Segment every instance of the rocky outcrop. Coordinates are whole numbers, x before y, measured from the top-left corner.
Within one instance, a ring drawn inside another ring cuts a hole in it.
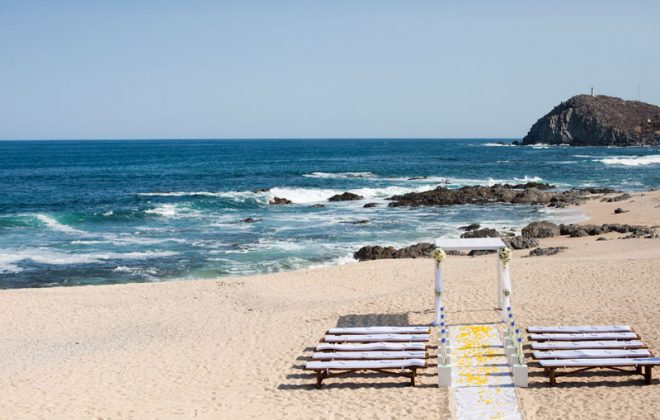
[[[484,229],[471,230],[461,234],[460,238],[496,238],[502,236],[497,230],[490,228],[482,228]]]
[[[460,230],[469,231],[473,231],[478,229],[482,226],[478,223],[471,223],[471,224],[464,226],[459,227]]]
[[[532,238],[545,238],[552,237],[560,235],[560,228],[555,224],[550,222],[544,221],[540,221],[538,222],[533,222],[528,225],[522,229],[522,236]]]
[[[606,197],[600,200],[603,202],[616,202],[630,199],[632,197],[629,193],[626,193],[612,197]]]
[[[357,194],[352,193],[348,192],[345,192],[341,194],[334,195],[327,200],[331,202],[348,201],[360,200],[364,198],[364,197]]]
[[[559,247],[537,248],[534,249],[530,251],[528,255],[529,257],[542,256],[547,256],[554,255],[568,248],[564,246]]]
[[[289,200],[285,198],[275,197],[269,201],[269,204],[272,205],[279,205],[292,204],[292,201]]]
[[[554,207],[564,207],[570,205],[578,205],[585,201],[590,194],[615,192],[610,189],[597,189],[593,188],[575,189],[564,191],[554,191],[540,190],[532,183],[519,185],[496,184],[492,186],[467,186],[456,189],[448,189],[440,186],[433,190],[409,193],[390,197],[389,207],[410,206],[410,207],[467,204],[482,205],[496,203],[503,203],[539,205]]]
[[[502,240],[508,248],[516,250],[523,249],[527,249],[537,247],[539,246],[539,242],[535,238],[520,236],[516,236],[514,237],[502,238]]]
[[[363,208],[372,208],[377,207],[378,204],[376,203],[367,203],[363,205]]]
[[[594,236],[612,232],[622,233],[627,233],[632,237],[653,237],[655,233],[655,228],[638,225],[618,224],[587,225],[561,224],[559,227],[561,235],[567,235],[571,237]]]
[[[435,248],[434,244],[426,243],[422,243],[399,249],[393,247],[367,246],[363,247],[353,254],[354,258],[360,261],[383,259],[413,258],[430,257]]]
[[[637,101],[627,101],[619,98],[600,95],[596,96],[578,95],[560,104],[536,122],[521,142],[525,145],[540,143],[580,146],[615,146],[660,145],[660,107]]]

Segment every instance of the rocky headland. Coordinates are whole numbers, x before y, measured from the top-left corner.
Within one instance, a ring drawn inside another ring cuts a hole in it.
[[[534,124],[522,141],[522,145],[528,145],[541,143],[557,145],[588,146],[623,146],[660,145],[660,107],[639,101],[629,101],[619,98],[601,95],[594,96],[588,95],[577,95],[560,104]]]

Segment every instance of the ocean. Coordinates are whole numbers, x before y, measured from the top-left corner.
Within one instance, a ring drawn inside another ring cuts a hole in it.
[[[660,186],[660,148],[509,147],[491,139],[458,140],[377,139],[369,140],[202,140],[98,141],[0,141],[0,288],[12,288],[156,281],[247,275],[352,262],[352,253],[365,244],[403,246],[440,237],[458,237],[460,226],[475,222],[489,227],[518,229],[537,219],[572,223],[584,219],[579,209],[556,210],[523,205],[453,206],[429,208],[387,208],[387,198],[395,194],[431,189],[441,185],[451,188],[499,183],[548,182],[563,188],[594,186],[636,191]],[[362,201],[327,202],[328,197],[348,190],[366,197]],[[274,196],[292,200],[292,205],[268,205]],[[363,208],[364,203],[376,203],[377,207]]]

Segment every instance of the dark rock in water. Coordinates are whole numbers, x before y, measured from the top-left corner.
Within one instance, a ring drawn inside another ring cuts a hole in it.
[[[545,238],[552,237],[560,235],[560,228],[553,223],[546,221],[541,221],[537,222],[533,222],[528,225],[522,229],[522,236],[532,238]]]
[[[253,217],[249,217],[240,221],[242,223],[254,223],[259,221],[259,219],[251,218]]]
[[[614,210],[614,214],[619,214],[627,212],[627,211],[621,208],[617,208]]]
[[[345,193],[335,195],[329,198],[328,201],[333,202],[344,201],[362,200],[364,197],[353,193],[347,192],[343,192]]]
[[[363,205],[363,208],[370,208],[377,207],[378,204],[376,203],[367,203]]]
[[[285,198],[275,197],[273,199],[269,201],[269,204],[272,205],[279,205],[292,204],[292,201],[289,200]]]
[[[625,193],[614,197],[609,197],[601,199],[602,202],[616,202],[630,199],[633,197],[629,194]]]
[[[413,258],[430,257],[435,248],[434,244],[426,243],[420,243],[405,248],[397,249],[393,247],[369,246],[362,247],[358,251],[354,253],[354,258],[360,261],[370,260],[385,259]]]
[[[482,226],[480,224],[476,223],[472,223],[472,224],[466,226],[462,226],[458,228],[461,230],[468,231],[473,231],[478,229]]]
[[[257,189],[252,192],[256,193],[269,192],[270,190],[270,188],[260,188],[262,189]]]
[[[554,255],[568,248],[564,246],[559,247],[537,248],[534,249],[530,251],[528,256],[530,257],[541,256],[547,256]]]
[[[326,206],[323,204],[314,204],[309,207],[313,208],[323,208]]]
[[[518,236],[508,238],[502,238],[503,242],[507,245],[507,247],[515,250],[522,249],[527,249],[537,247],[539,246],[539,242],[534,238],[530,237]]]
[[[578,205],[584,202],[589,194],[594,194],[596,189],[575,189],[564,191],[549,191],[536,188],[514,188],[510,185],[497,184],[492,186],[467,186],[457,189],[448,189],[440,186],[433,190],[409,193],[390,197],[389,207],[409,206],[413,207],[446,205],[469,204],[482,205],[496,203],[505,203],[535,205],[542,205],[552,207],[564,207],[568,205]]]
[[[485,228],[481,229],[468,231],[462,234],[461,233],[461,238],[496,238],[501,236],[497,230],[490,228]]]
[[[573,97],[557,106],[550,112],[538,120],[523,139],[523,144],[527,145],[536,143],[563,144],[575,146],[619,146],[660,145],[660,107],[637,101],[627,101],[619,98],[600,95],[596,96],[584,95],[579,95]]]
[[[411,177],[407,179],[411,181],[414,180],[424,180],[429,178],[426,176],[418,176],[416,177]]]
[[[348,224],[355,224],[353,225],[361,224],[365,224],[369,223],[369,220],[367,219],[362,219],[364,220],[348,221],[343,221],[339,223]]]

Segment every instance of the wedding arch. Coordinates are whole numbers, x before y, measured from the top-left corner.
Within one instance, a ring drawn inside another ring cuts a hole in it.
[[[436,326],[440,324],[443,305],[442,300],[444,290],[443,281],[443,264],[447,257],[446,251],[474,251],[488,250],[497,251],[497,303],[496,308],[501,310],[502,317],[502,321],[506,321],[507,313],[507,308],[510,308],[511,283],[509,269],[509,264],[511,260],[511,252],[500,238],[474,238],[452,239],[439,238],[435,242],[436,250],[432,253],[435,260],[435,314],[433,324]]]

